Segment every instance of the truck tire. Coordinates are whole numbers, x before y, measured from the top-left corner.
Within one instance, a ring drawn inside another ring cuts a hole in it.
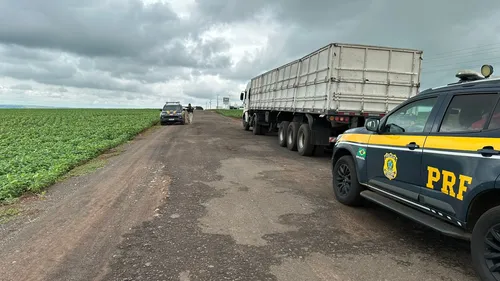
[[[299,155],[304,156],[310,156],[313,154],[315,146],[312,143],[312,139],[311,129],[310,129],[308,124],[302,124],[299,128],[297,136],[297,148]]]
[[[256,115],[255,113],[253,120],[253,134],[256,135],[262,135],[262,128],[260,124],[258,124],[259,120],[257,113]]]
[[[282,147],[286,147],[287,145],[287,132],[290,122],[286,121],[282,121],[279,127],[278,133],[279,145]]]
[[[489,210],[482,215],[477,222],[472,232],[471,243],[471,254],[473,266],[481,280],[498,280],[489,269],[500,264],[498,257],[500,254],[500,237],[498,233],[500,230],[500,205]]]
[[[353,159],[350,155],[345,155],[340,158],[333,166],[332,170],[333,184],[333,188],[336,200],[345,205],[352,206],[357,206],[362,202],[362,198],[360,194],[363,188],[358,181],[355,165]]]
[[[246,122],[245,119],[245,114],[243,114],[242,119],[242,121],[243,127],[245,131],[249,131],[250,130],[250,126],[249,122]]]
[[[297,122],[290,122],[290,123],[287,129],[287,136],[286,140],[287,144],[287,148],[292,151],[296,151],[297,149],[297,135],[300,124]]]

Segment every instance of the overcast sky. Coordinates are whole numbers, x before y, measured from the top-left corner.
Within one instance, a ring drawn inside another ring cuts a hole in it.
[[[214,106],[216,95],[229,96],[232,102],[239,102],[239,93],[251,77],[301,56],[331,42],[339,42],[413,48],[424,50],[422,89],[456,81],[455,74],[459,68],[472,68],[479,70],[483,63],[492,63],[500,71],[500,1],[435,0],[405,1],[375,0],[371,1],[359,0],[342,1],[332,0],[240,0],[172,0],[168,1],[136,0],[0,0],[0,104],[17,104],[92,107],[161,107],[166,100],[205,106],[210,98]]]

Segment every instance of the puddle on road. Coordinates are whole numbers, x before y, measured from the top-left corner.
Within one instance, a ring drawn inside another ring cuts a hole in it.
[[[261,237],[267,234],[280,233],[297,230],[295,226],[281,224],[279,220],[281,215],[292,214],[310,214],[314,212],[314,206],[304,197],[289,193],[287,188],[278,187],[275,183],[270,183],[258,173],[273,171],[278,172],[283,170],[269,162],[253,160],[242,158],[235,158],[221,161],[221,167],[216,171],[223,179],[219,181],[204,183],[224,192],[224,196],[220,198],[213,198],[206,203],[207,214],[199,220],[203,233],[230,235],[239,244],[259,246],[264,246],[268,242]]]

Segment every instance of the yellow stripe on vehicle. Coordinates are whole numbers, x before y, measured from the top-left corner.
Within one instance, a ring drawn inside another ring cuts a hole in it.
[[[429,136],[407,135],[381,135],[359,134],[343,134],[339,142],[350,142],[371,145],[389,146],[400,147],[404,147],[409,143],[414,142],[422,148],[428,149],[432,149],[464,151],[472,151],[474,152],[486,146],[491,146],[495,149],[500,150],[500,138],[468,137],[442,136]]]
[[[396,146],[403,147],[412,142],[414,142],[422,148],[424,144],[426,137],[427,136],[409,135],[371,135],[369,142],[370,145],[375,145]]]
[[[365,134],[343,134],[340,140],[340,142],[346,141],[359,143],[366,144],[368,143],[370,136],[371,135]]]
[[[425,149],[442,149],[447,150],[470,151],[476,151],[486,146],[491,146],[495,149],[500,150],[500,138],[493,138],[471,137],[465,137],[443,136],[428,136],[425,145]]]

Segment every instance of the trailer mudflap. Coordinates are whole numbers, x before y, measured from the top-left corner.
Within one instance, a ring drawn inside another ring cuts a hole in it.
[[[308,117],[309,124],[311,128],[311,134],[312,136],[311,141],[313,145],[329,146],[330,144],[329,139],[331,130],[330,132],[329,122],[324,119],[315,119],[311,116],[310,116],[305,115]]]
[[[330,145],[329,139],[330,135],[330,131],[328,130],[317,128],[320,130],[311,130],[312,136],[312,140],[311,140],[313,145],[317,145],[326,146]]]

